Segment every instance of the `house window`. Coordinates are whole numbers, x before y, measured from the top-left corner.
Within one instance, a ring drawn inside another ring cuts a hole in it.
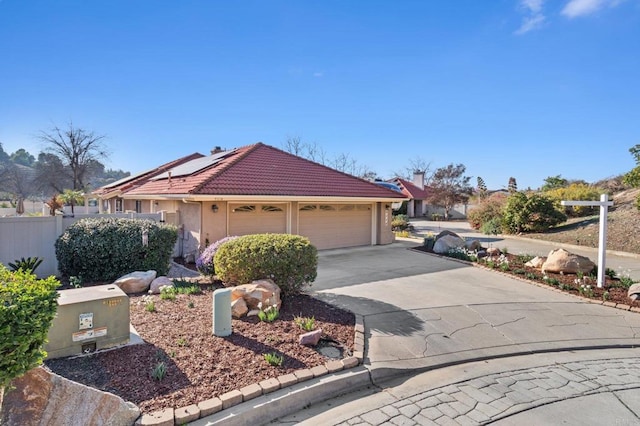
[[[280,207],[271,205],[263,205],[261,209],[264,212],[281,212],[284,210]]]
[[[244,206],[240,206],[233,209],[233,212],[253,212],[256,210],[256,206],[254,205],[242,205]]]
[[[368,211],[372,208],[371,207],[370,205],[360,204],[362,205],[356,205],[356,209],[359,211]]]
[[[335,206],[329,205],[320,205],[319,208],[320,210],[325,211],[334,211],[336,210]]]
[[[115,200],[115,211],[118,212],[123,212],[123,200],[119,198]]]
[[[353,211],[356,207],[355,205],[349,204],[348,205],[344,205],[340,206],[340,211]]]
[[[142,201],[140,200],[136,200],[135,203],[135,209],[136,213],[142,213]]]
[[[317,205],[304,205],[300,207],[299,206],[299,211],[313,211],[317,209]]]

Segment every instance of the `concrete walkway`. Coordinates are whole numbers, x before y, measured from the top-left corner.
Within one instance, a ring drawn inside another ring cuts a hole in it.
[[[562,418],[566,424],[599,424],[631,421],[640,423],[640,404],[629,390],[640,387],[640,350],[631,348],[640,347],[640,314],[590,303],[585,300],[497,273],[410,249],[416,242],[401,241],[390,245],[324,251],[320,253],[318,277],[312,288],[315,296],[362,316],[365,328],[365,356],[363,366],[266,395],[244,407],[239,406],[196,424],[226,424],[269,423],[276,411],[279,424],[471,424],[498,422],[502,424],[552,424]],[[317,404],[328,389],[329,395],[344,395],[322,404]],[[592,416],[594,409],[609,413],[604,419]]]

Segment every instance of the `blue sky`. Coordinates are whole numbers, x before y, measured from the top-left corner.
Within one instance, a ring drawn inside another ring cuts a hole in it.
[[[111,155],[105,165],[136,173],[196,151],[206,153],[216,145],[231,148],[260,141],[281,148],[289,135],[318,145],[331,157],[344,153],[385,178],[408,167],[412,159],[420,158],[437,168],[452,163],[465,163],[469,176],[482,176],[490,189],[504,187],[513,175],[521,188],[541,186],[545,177],[560,174],[565,178],[592,181],[626,172],[635,165],[628,149],[640,141],[640,0],[597,0],[261,1],[128,1],[0,0],[0,141],[8,153],[22,147],[36,155],[42,148],[36,134],[72,121],[77,126],[106,136]]]

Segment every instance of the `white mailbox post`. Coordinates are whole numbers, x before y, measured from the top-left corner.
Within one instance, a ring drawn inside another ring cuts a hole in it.
[[[607,221],[608,207],[613,206],[613,202],[608,200],[608,194],[601,194],[600,201],[560,201],[563,206],[600,206],[599,229],[598,265],[598,269],[597,286],[602,289],[604,285],[605,271],[606,244],[607,234]]]

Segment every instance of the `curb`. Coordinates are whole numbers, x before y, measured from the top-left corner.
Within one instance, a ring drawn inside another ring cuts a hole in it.
[[[323,365],[301,370],[274,378],[270,378],[186,407],[170,408],[144,414],[135,422],[135,426],[169,426],[180,425],[192,422],[196,425],[207,425],[220,423],[244,425],[252,423],[261,424],[294,412],[307,405],[314,404],[372,383],[369,371],[363,367],[358,367],[363,363],[365,347],[364,326],[364,316],[355,313],[354,336],[354,348],[352,356],[338,360],[331,360]]]

